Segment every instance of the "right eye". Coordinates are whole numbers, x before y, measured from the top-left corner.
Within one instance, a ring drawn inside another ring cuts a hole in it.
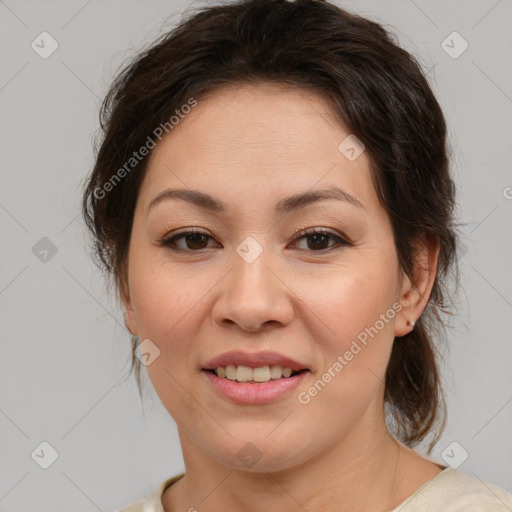
[[[188,230],[190,231],[185,231],[170,237],[167,235],[159,242],[161,246],[165,246],[174,251],[180,252],[197,252],[206,249],[205,245],[208,239],[213,237],[203,232],[194,230]],[[177,245],[177,241],[183,239],[184,239],[185,247]]]

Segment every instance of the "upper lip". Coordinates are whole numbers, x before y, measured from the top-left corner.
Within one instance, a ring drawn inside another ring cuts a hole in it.
[[[257,367],[279,365],[285,368],[289,368],[294,371],[298,371],[308,369],[305,365],[279,353],[270,351],[263,351],[251,353],[238,350],[224,353],[209,360],[205,365],[203,369],[207,370],[211,370],[220,366],[225,367],[229,365],[243,365],[256,368]]]

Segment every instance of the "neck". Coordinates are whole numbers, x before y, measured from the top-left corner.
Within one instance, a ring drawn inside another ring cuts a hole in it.
[[[400,464],[401,454],[408,450],[390,435],[383,420],[378,429],[357,426],[335,446],[331,445],[301,465],[279,471],[269,472],[252,472],[226,467],[202,452],[180,431],[187,476],[169,488],[162,500],[166,512],[177,510],[200,510],[204,512],[233,509],[257,512],[274,508],[286,512],[291,512],[302,508],[306,510],[322,510],[326,512],[345,510],[368,510],[385,512],[392,509],[408,496],[410,489],[405,487],[406,475]]]

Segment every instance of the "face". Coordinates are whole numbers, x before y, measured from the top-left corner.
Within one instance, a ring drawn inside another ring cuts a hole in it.
[[[384,377],[394,338],[407,332],[402,302],[410,281],[401,278],[390,221],[374,190],[366,151],[357,157],[342,144],[349,133],[335,121],[323,99],[311,93],[267,84],[230,86],[199,100],[197,105],[153,150],[137,201],[129,251],[128,276],[129,296],[124,297],[127,326],[144,341],[150,354],[146,368],[153,385],[162,402],[177,423],[184,450],[228,467],[257,471],[281,470],[295,466],[347,441],[367,438],[383,420]],[[261,383],[242,383],[211,373],[211,366],[225,367],[234,362],[236,379],[266,380],[271,366],[293,367],[298,373]],[[181,189],[190,195],[176,194],[163,191]],[[250,464],[245,456],[253,454],[259,460]],[[191,192],[203,193],[201,202]]]

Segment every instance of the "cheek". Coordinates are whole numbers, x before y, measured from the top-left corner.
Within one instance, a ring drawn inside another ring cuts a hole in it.
[[[307,279],[297,278],[293,286],[305,307],[304,313],[326,333],[323,339],[337,349],[341,349],[360,333],[377,322],[383,313],[387,315],[385,326],[378,322],[378,328],[384,332],[392,329],[390,319],[397,315],[392,307],[396,299],[395,292],[396,284],[394,280],[396,276],[389,270],[383,270],[377,265],[361,265],[339,268]]]
[[[138,324],[141,334],[148,338],[157,340],[161,343],[165,340],[171,340],[178,332],[181,339],[188,330],[193,330],[192,320],[194,315],[194,306],[199,303],[205,291],[202,287],[198,287],[194,281],[179,279],[171,274],[156,273],[152,272],[144,276],[139,286],[134,285],[132,289]]]
[[[302,403],[310,401],[311,410],[322,411],[331,407],[333,403],[339,404],[347,421],[356,420],[383,384],[394,338],[394,322],[400,305],[396,302],[395,289],[396,285],[391,263],[379,262],[375,253],[375,258],[360,258],[357,264],[349,265],[337,269],[322,277],[318,275],[302,284],[300,294],[306,304],[300,316],[310,322],[306,327],[314,336],[316,346],[321,356],[320,366],[315,376],[308,385],[300,390]]]
[[[309,303],[315,314],[310,313],[309,317],[316,327],[312,327],[314,333],[322,333],[314,338],[318,351],[322,354],[320,366],[312,379],[298,391],[297,400],[300,404],[299,409],[313,417],[323,417],[326,421],[319,427],[319,436],[323,436],[327,439],[331,433],[328,423],[337,425],[345,433],[363,416],[370,405],[379,402],[378,394],[383,391],[386,370],[394,339],[394,322],[397,312],[393,305],[394,297],[385,281],[377,283],[374,276],[368,275],[364,277],[352,278],[341,278],[336,282],[332,282],[321,291],[309,289],[308,298],[315,299],[314,304]]]
[[[392,267],[369,250],[356,255],[352,261],[348,260],[342,265],[320,267],[313,272],[283,269],[285,282],[289,284],[294,293],[287,299],[296,303],[296,323],[300,323],[306,331],[310,331],[326,355],[346,350],[352,341],[367,329],[374,325],[381,315],[391,308],[394,299],[395,277],[388,268]],[[172,353],[174,361],[179,353],[193,350],[191,343],[195,337],[201,337],[201,325],[211,325],[204,319],[215,304],[207,304],[210,291],[215,296],[215,287],[224,271],[202,269],[194,265],[173,265],[150,254],[134,251],[130,273],[130,286],[141,341],[149,337],[163,352]],[[390,322],[382,329],[384,335],[393,327]],[[282,289],[283,294],[290,293]]]
[[[153,255],[153,260],[133,257],[130,279],[130,287],[134,307],[136,314],[140,340],[148,338],[160,349],[159,362],[172,371],[181,367],[195,368],[191,355],[197,355],[197,347],[194,347],[194,340],[206,338],[200,331],[210,308],[206,307],[208,295],[220,278],[213,272],[200,271],[196,268],[172,265],[167,262],[156,261]],[[153,365],[147,369],[149,373],[154,371]]]
[[[193,342],[201,337],[200,331],[202,320],[201,315],[205,315],[202,300],[214,283],[206,283],[205,280],[172,271],[168,268],[139,273],[134,265],[133,281],[131,283],[134,307],[136,311],[140,342],[147,338],[157,346],[160,352],[155,360],[145,367],[155,391],[165,405],[172,417],[181,418],[181,423],[187,423],[188,412],[183,417],[184,411],[196,411],[197,416],[201,414],[192,395],[184,390],[189,387],[185,381],[193,376],[197,371],[196,364],[197,347]]]

